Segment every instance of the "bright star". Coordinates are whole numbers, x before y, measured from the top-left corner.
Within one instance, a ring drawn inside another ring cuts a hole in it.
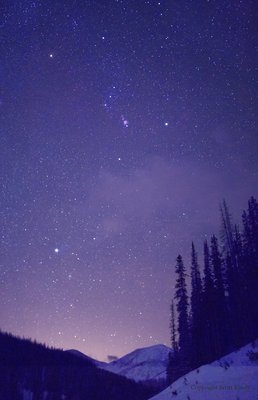
[[[48,56],[51,58],[53,58],[53,54],[52,53]]]
[[[55,253],[59,253],[59,250],[60,249],[56,248],[54,249]]]
[[[168,122],[165,122],[165,126],[168,126]]]

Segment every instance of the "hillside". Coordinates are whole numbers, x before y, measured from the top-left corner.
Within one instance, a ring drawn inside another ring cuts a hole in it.
[[[100,400],[146,400],[158,391],[156,391],[126,378],[104,370],[97,367],[92,359],[88,357],[79,357],[73,353],[60,350],[50,349],[45,346],[26,339],[21,339],[5,333],[0,333],[0,400],[34,400],[44,398],[44,400],[68,400],[72,399],[81,400],[89,399]]]
[[[204,365],[180,378],[169,387],[162,392],[152,398],[151,400],[172,400],[170,399],[182,400],[254,400],[258,399],[258,363],[257,359],[258,347],[258,340],[256,342],[243,347],[237,351],[230,354],[208,365]],[[253,356],[249,357],[250,351]]]

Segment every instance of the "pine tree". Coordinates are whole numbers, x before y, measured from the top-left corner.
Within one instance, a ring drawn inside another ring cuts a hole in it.
[[[233,228],[232,220],[232,216],[229,211],[227,204],[225,200],[224,199],[222,205],[220,205],[220,209],[222,224],[221,233],[221,237],[225,253],[229,253],[233,260],[234,249]]]
[[[211,239],[211,263],[213,268],[214,280],[214,331],[215,335],[214,339],[215,351],[216,356],[218,357],[223,354],[228,345],[229,335],[229,322],[226,316],[226,307],[225,292],[223,276],[223,262],[221,254],[218,247],[218,240],[214,234]]]
[[[203,330],[202,321],[202,317],[201,313],[202,309],[202,285],[199,266],[198,264],[197,255],[195,248],[194,243],[192,243],[191,264],[191,285],[192,289],[191,296],[191,322],[190,326],[191,336],[191,365],[193,369],[200,364],[200,358],[202,343],[202,328]]]
[[[210,256],[209,247],[207,241],[208,240],[205,240],[204,245],[204,292],[205,294],[210,296],[211,294],[214,290],[214,284],[211,269],[210,260]]]
[[[257,325],[258,317],[257,290],[258,292],[258,206],[256,200],[252,197],[248,202],[248,212],[244,211],[242,216],[243,226],[243,262],[242,266],[243,284],[243,288],[245,303],[246,331],[246,339],[251,340],[255,338],[258,334],[258,329]]]
[[[241,326],[239,323],[239,315],[238,294],[237,275],[236,271],[232,262],[232,257],[228,254],[225,261],[226,269],[226,287],[225,287],[227,295],[226,300],[227,298],[227,309],[228,319],[230,320],[229,329],[229,336],[230,334],[232,348],[229,349],[231,351],[239,345],[241,345],[241,339],[240,341],[241,333],[240,335]]]
[[[241,236],[237,227],[234,227],[232,221],[232,216],[229,211],[227,204],[226,205],[225,199],[220,207],[222,225],[221,236],[224,253],[225,279],[225,295],[226,293],[225,303],[227,315],[227,320],[230,320],[230,324],[228,324],[228,334],[231,339],[231,344],[232,348],[229,348],[230,352],[234,348],[242,344],[243,329],[242,328],[243,324],[240,324],[241,304],[240,300],[241,296],[241,290],[239,286],[240,279],[241,251],[242,244],[241,241]]]
[[[180,372],[178,369],[178,367],[180,363],[179,359],[178,346],[176,336],[176,329],[175,314],[174,303],[172,299],[171,308],[171,321],[170,325],[171,331],[171,340],[172,350],[169,354],[169,358],[166,372],[167,378],[167,383],[168,385],[172,383],[174,381],[180,376]]]
[[[258,334],[258,304],[257,300],[258,286],[258,204],[255,198],[251,197],[248,203],[248,215],[250,228],[251,238],[251,242],[250,246],[252,250],[251,257],[252,257],[250,269],[250,280],[252,280],[252,284],[250,288],[252,294],[251,298],[253,313],[252,330],[252,334],[255,338]]]
[[[211,258],[214,275],[214,280],[215,288],[218,293],[219,294],[221,299],[224,297],[224,293],[223,272],[223,268],[222,257],[219,251],[218,245],[218,241],[215,235],[213,235],[211,239]]]
[[[176,330],[175,317],[174,302],[172,299],[171,308],[171,322],[170,326],[171,330],[171,340],[172,350],[175,354],[178,350],[178,349],[176,337]]]
[[[208,363],[214,360],[216,352],[215,344],[216,342],[216,332],[217,330],[214,315],[216,315],[215,291],[214,282],[211,264],[210,259],[210,253],[208,244],[206,239],[204,245],[203,251],[204,255],[204,268],[203,291],[203,300],[202,305],[201,316],[203,324],[203,332],[202,339],[203,337],[202,352],[203,356],[202,359],[203,363]]]
[[[252,253],[253,261],[255,265],[256,269],[258,266],[258,217],[258,204],[255,198],[253,197],[252,196],[248,202],[248,217],[250,236],[250,246]]]
[[[226,268],[225,275],[225,287],[227,295],[227,309],[228,319],[230,322],[229,329],[230,327],[230,335],[232,347],[228,350],[231,350],[245,344],[246,315],[245,311],[244,298],[242,266],[243,264],[243,253],[242,238],[239,229],[235,224],[233,235],[234,249],[232,253],[228,253],[225,258],[225,264]]]
[[[185,269],[181,255],[177,256],[176,271],[177,276],[175,288],[176,288],[175,297],[177,301],[178,325],[178,343],[180,360],[181,368],[181,372],[189,371],[190,359],[189,361],[190,339],[189,334],[188,311],[188,307],[189,303],[188,298],[186,282],[186,273]]]

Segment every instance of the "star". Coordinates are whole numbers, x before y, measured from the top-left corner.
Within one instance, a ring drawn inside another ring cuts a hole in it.
[[[124,127],[128,128],[129,124],[129,121],[122,115],[121,117],[123,124]]]
[[[17,7],[6,7],[2,24],[5,28],[6,44],[2,50],[6,76],[4,93],[0,100],[0,107],[5,113],[3,124],[4,155],[3,184],[7,189],[1,199],[3,252],[0,280],[3,285],[1,328],[51,344],[51,340],[59,347],[69,348],[77,336],[76,345],[80,351],[91,352],[101,359],[112,353],[120,356],[137,346],[169,341],[170,334],[168,306],[174,287],[174,264],[179,251],[188,261],[191,241],[198,245],[200,269],[204,266],[202,256],[202,239],[209,240],[220,218],[216,211],[220,199],[227,198],[237,217],[254,191],[258,167],[258,154],[253,92],[255,66],[251,50],[245,43],[253,40],[252,9],[239,0],[236,7],[223,7],[222,1],[214,11],[211,0],[209,6],[200,8],[201,27],[196,24],[194,1],[171,13],[167,2],[163,0],[131,2],[116,0],[109,4],[110,17],[105,20],[97,2],[92,2],[89,15],[79,2],[66,2],[64,14],[57,12],[54,2],[35,10],[42,1],[24,2],[17,0]],[[237,19],[243,22],[237,31],[230,28]],[[191,38],[181,29],[184,24],[191,27]],[[15,285],[8,285],[12,272],[16,275]],[[32,287],[29,305],[25,287]],[[26,324],[23,320],[24,308],[28,314]],[[150,26],[155,26],[155,35],[150,35]],[[14,66],[19,66],[19,74],[13,74]],[[30,56],[36,54],[38,59],[33,63]],[[152,317],[159,314],[160,325]],[[105,311],[100,305],[105,297]],[[136,23],[141,15],[141,24]]]

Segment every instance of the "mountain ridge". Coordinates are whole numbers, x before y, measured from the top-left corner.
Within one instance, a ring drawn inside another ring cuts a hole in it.
[[[163,381],[163,386],[166,379],[166,370],[168,362],[168,357],[171,350],[170,348],[163,344],[156,344],[154,345],[136,349],[120,358],[109,363],[102,362],[94,359],[76,350],[68,350],[70,353],[94,362],[96,366],[107,371],[123,376],[129,379],[132,379],[137,382],[157,381]]]
[[[118,374],[134,380],[138,382],[154,380],[154,381],[163,380],[163,382],[166,378],[166,370],[168,362],[168,357],[171,349],[161,343],[156,345],[150,346],[142,348],[139,348],[112,362],[103,366],[104,369]]]

